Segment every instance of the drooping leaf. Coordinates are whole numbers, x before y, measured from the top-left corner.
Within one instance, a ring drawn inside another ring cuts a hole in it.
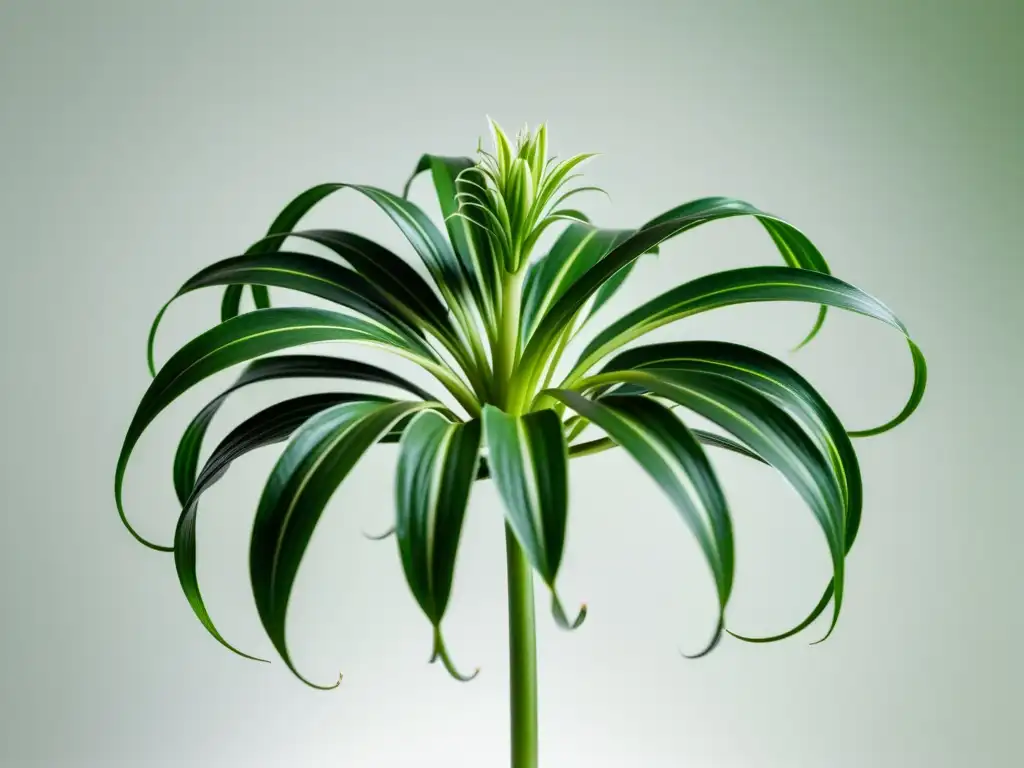
[[[642,335],[671,322],[716,308],[746,303],[773,301],[809,302],[844,309],[879,320],[897,329],[907,337],[914,365],[914,383],[910,397],[900,413],[885,424],[863,433],[874,434],[890,429],[906,420],[916,409],[922,399],[926,381],[926,367],[924,357],[909,336],[906,328],[887,306],[859,289],[832,276],[807,270],[784,267],[752,267],[718,272],[683,284],[653,299],[622,317],[597,335],[583,351],[570,379],[586,371],[608,354]]]
[[[350,268],[310,254],[277,251],[272,253],[244,255],[220,261],[200,271],[187,281],[161,311],[161,315],[174,300],[188,293],[205,287],[246,283],[256,286],[275,286],[297,291],[328,300],[357,312],[391,331],[427,357],[437,357],[432,349],[423,341],[421,328],[407,323],[396,305],[370,281]],[[154,338],[151,334],[149,347],[151,361]]]
[[[490,474],[503,501],[509,526],[530,563],[551,590],[553,615],[564,628],[577,628],[585,617],[586,608],[582,608],[575,620],[568,621],[554,587],[563,552],[568,508],[567,445],[558,416],[551,409],[519,416],[510,415],[489,404],[483,408],[484,433]]]
[[[115,473],[115,500],[122,521],[135,538],[150,548],[167,551],[169,547],[155,544],[142,537],[128,522],[122,503],[122,486],[125,470],[133,449],[146,428],[171,402],[200,381],[233,365],[286,349],[310,343],[328,341],[346,341],[377,346],[413,360],[429,370],[437,366],[424,360],[392,333],[358,318],[326,310],[302,308],[272,308],[241,315],[222,323],[192,340],[170,358],[156,375],[139,404],[125,437]],[[445,382],[446,387],[458,389],[458,381]],[[473,406],[472,396],[463,392],[467,405]],[[447,375],[439,369],[434,371],[439,378]]]
[[[323,378],[366,382],[396,387],[424,400],[436,400],[427,391],[390,371],[364,362],[331,356],[309,355],[280,355],[255,360],[249,363],[233,384],[210,402],[193,418],[180,439],[174,461],[174,487],[179,500],[183,505],[194,487],[203,440],[211,422],[227,398],[236,391],[252,384],[273,380],[299,378]]]
[[[859,529],[862,514],[863,494],[859,462],[849,437],[838,417],[824,399],[806,380],[790,367],[767,354],[742,345],[709,341],[696,341],[659,344],[634,348],[618,355],[604,368],[606,372],[622,370],[648,370],[657,374],[668,372],[672,376],[693,371],[723,376],[756,389],[792,415],[825,452],[832,466],[836,481],[842,491],[846,507],[845,522],[845,553],[850,552]],[[812,621],[825,610],[827,602],[812,611]],[[829,595],[833,589],[831,583],[827,589]]]
[[[432,405],[420,402],[398,402],[382,403],[358,402],[342,404],[320,413],[304,423],[292,438],[267,481],[255,517],[250,548],[250,574],[256,605],[264,628],[282,659],[295,675],[314,688],[332,688],[313,683],[299,673],[288,651],[285,634],[287,608],[298,569],[315,528],[330,497],[366,450],[383,436],[402,418]]]
[[[465,423],[454,423],[436,412],[428,411],[417,415],[406,430],[402,440],[396,483],[396,532],[404,572],[411,591],[434,628],[435,648],[451,675],[461,680],[469,679],[456,671],[443,647],[440,628],[449,600],[457,551],[467,504],[479,461],[481,441],[481,424],[478,419]]]
[[[320,393],[283,401],[259,412],[231,431],[211,454],[188,495],[183,502],[174,537],[174,559],[180,585],[197,618],[215,639],[230,650],[249,659],[266,661],[240,651],[225,640],[216,627],[206,608],[198,583],[196,548],[196,525],[200,496],[225,475],[233,461],[254,450],[284,441],[309,418],[327,409],[346,402],[384,402],[385,399],[370,395],[356,395],[344,393]]]
[[[724,613],[731,592],[734,573],[734,548],[731,521],[725,499],[714,472],[696,437],[668,408],[648,398],[636,396],[616,396],[597,402],[570,390],[551,390],[550,395],[602,429],[619,445],[630,454],[668,495],[698,543],[715,579],[718,604],[718,619],[711,640],[696,656],[706,655],[718,644],[724,625]]]
[[[745,383],[722,375],[693,370],[652,369],[611,371],[601,379],[636,385],[678,404],[717,424],[749,447],[779,471],[809,506],[825,535],[832,561],[834,590],[833,617],[829,632],[834,628],[842,606],[846,523],[846,494],[826,449],[812,439],[800,422],[764,393]]]

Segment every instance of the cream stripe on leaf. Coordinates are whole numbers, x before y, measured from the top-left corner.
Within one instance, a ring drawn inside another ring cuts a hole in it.
[[[416,416],[406,429],[402,439],[396,479],[396,535],[406,580],[418,604],[431,622],[434,632],[434,658],[440,658],[451,676],[464,681],[474,678],[460,674],[449,657],[440,628],[449,601],[457,552],[471,487],[476,478],[480,455],[482,429],[479,419],[457,424],[436,412],[426,411]]]
[[[642,370],[669,377],[685,377],[687,372],[703,372],[721,376],[747,385],[761,392],[793,416],[825,452],[832,466],[835,480],[842,490],[845,503],[845,551],[849,555],[860,526],[863,503],[862,480],[857,456],[849,436],[833,410],[807,380],[790,367],[770,355],[742,345],[711,341],[665,343],[634,348],[615,357],[599,376],[621,370]],[[782,634],[755,640],[762,641],[779,640],[801,631],[823,613],[831,597],[834,585],[829,583],[822,599],[808,617],[794,628]],[[644,387],[631,386],[645,392]]]
[[[370,395],[341,393],[318,393],[280,402],[252,416],[229,433],[214,450],[191,487],[190,493],[183,501],[174,537],[174,560],[181,588],[199,621],[218,642],[238,654],[254,660],[266,661],[240,651],[225,640],[214,624],[205,605],[198,583],[196,547],[196,528],[200,497],[225,475],[233,462],[253,450],[283,441],[310,418],[323,411],[343,403],[358,402],[383,402],[387,399]]]
[[[697,541],[715,580],[718,608],[717,622],[709,642],[694,657],[705,655],[717,645],[723,632],[725,611],[731,592],[734,575],[734,547],[731,521],[724,496],[709,461],[695,436],[669,409],[649,398],[638,396],[616,396],[597,402],[571,390],[549,390],[549,395],[596,425],[636,460],[669,497]]]
[[[569,620],[554,588],[563,553],[568,506],[568,450],[560,419],[554,411],[547,410],[519,416],[511,415],[489,404],[483,409],[484,438],[488,454],[488,470],[502,499],[508,524],[531,564],[552,592],[552,613],[560,626],[570,629],[578,628],[585,618],[586,608],[582,607],[575,619]]]
[[[138,406],[124,439],[115,472],[114,492],[116,505],[123,523],[136,539],[150,548],[167,551],[172,548],[151,542],[136,531],[127,520],[122,501],[122,487],[125,471],[133,449],[148,426],[170,403],[197,383],[229,367],[264,355],[315,342],[342,341],[366,344],[384,349],[414,361],[433,373],[469,410],[476,407],[472,396],[461,383],[442,369],[402,344],[393,334],[356,317],[326,310],[306,308],[274,308],[240,315],[218,325],[190,341],[168,360],[153,379]]]
[[[303,424],[294,435],[269,476],[255,515],[250,546],[250,577],[257,609],[264,628],[282,659],[295,675],[313,687],[324,688],[335,687],[315,684],[299,673],[287,649],[285,627],[288,604],[299,567],[315,528],[331,496],[368,448],[385,436],[403,417],[433,406],[421,401],[344,403],[322,412]]]

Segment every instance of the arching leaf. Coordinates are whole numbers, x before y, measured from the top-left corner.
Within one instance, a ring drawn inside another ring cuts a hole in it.
[[[563,553],[568,508],[567,455],[568,451],[560,420],[551,409],[519,416],[510,415],[489,404],[483,410],[484,435],[488,453],[489,472],[504,503],[507,521],[530,563],[551,590],[553,614],[560,625],[566,628],[577,628],[585,617],[585,606],[574,621],[569,621],[555,592],[554,586]]]
[[[384,402],[385,399],[369,395],[357,395],[342,393],[320,393],[287,400],[272,406],[256,414],[230,432],[211,454],[183,506],[175,531],[174,544],[174,559],[180,585],[197,618],[216,640],[233,652],[253,660],[266,661],[240,651],[225,640],[216,627],[206,608],[198,583],[196,548],[196,525],[200,496],[224,476],[232,463],[253,450],[285,440],[309,418],[327,409],[346,402]]]
[[[671,322],[716,308],[746,303],[773,301],[811,302],[855,312],[881,321],[897,329],[907,337],[914,365],[914,382],[910,398],[898,415],[882,426],[867,430],[865,434],[875,434],[890,429],[906,420],[918,406],[923,396],[926,380],[926,367],[924,357],[909,336],[906,328],[888,307],[870,295],[832,276],[807,270],[784,267],[752,267],[719,272],[685,283],[655,298],[611,324],[588,344],[569,378],[570,382],[610,353],[642,335]]]
[[[481,425],[479,419],[464,423],[454,423],[436,412],[428,411],[416,415],[402,438],[396,485],[396,532],[404,572],[411,591],[434,628],[435,650],[453,676],[461,680],[470,679],[458,673],[443,649],[440,627],[449,600],[457,551],[470,491],[475,478],[480,455]]]
[[[846,528],[846,496],[827,451],[810,437],[800,422],[766,395],[749,385],[721,375],[694,370],[612,370],[596,384],[611,381],[637,385],[678,404],[717,424],[753,450],[781,473],[809,506],[824,533],[832,561],[834,590],[834,611],[829,633],[834,627],[842,606]]]
[[[174,487],[179,500],[183,505],[194,487],[203,440],[211,422],[227,398],[236,391],[249,385],[265,381],[298,378],[322,378],[359,381],[396,387],[424,400],[436,400],[427,391],[399,376],[379,367],[359,361],[330,356],[308,355],[280,355],[258,359],[248,364],[233,384],[210,402],[193,418],[180,439],[174,461]]]
[[[714,374],[742,383],[759,391],[793,416],[826,454],[832,466],[836,482],[843,492],[846,507],[845,522],[845,553],[849,553],[858,532],[862,515],[863,493],[859,463],[851,441],[839,419],[824,399],[806,380],[790,367],[769,355],[742,345],[710,341],[694,341],[650,345],[629,350],[615,357],[605,368],[606,372],[622,370],[648,370],[659,375],[664,372],[684,375],[692,371]],[[823,612],[828,601],[815,608],[811,621]],[[832,583],[826,590],[831,595]]]
[[[122,503],[122,486],[124,474],[133,449],[149,424],[175,399],[200,381],[231,366],[265,355],[310,343],[328,341],[346,341],[377,346],[417,362],[440,378],[448,378],[442,383],[454,393],[462,386],[431,361],[425,360],[392,333],[358,318],[330,311],[304,308],[274,308],[240,315],[217,326],[195,338],[170,358],[157,374],[140,402],[124,440],[115,473],[115,499],[122,521],[135,538],[150,548],[166,551],[171,547],[155,544],[142,537],[128,522]],[[463,389],[461,395],[467,406],[475,407],[472,395]]]
[[[570,390],[551,390],[550,395],[602,429],[637,461],[670,498],[698,543],[715,580],[718,603],[718,619],[711,640],[696,656],[703,656],[718,644],[724,625],[724,614],[731,592],[734,573],[734,547],[731,521],[724,496],[713,470],[696,437],[669,409],[648,398],[636,396],[609,397],[599,403]]]
[[[250,548],[250,574],[255,601],[264,628],[282,659],[297,677],[313,687],[331,688],[313,683],[299,673],[289,654],[285,634],[285,623],[289,601],[299,566],[323,511],[334,492],[366,450],[384,435],[402,418],[432,405],[420,402],[397,402],[385,403],[357,402],[338,405],[313,417],[296,432],[268,479],[255,517]]]

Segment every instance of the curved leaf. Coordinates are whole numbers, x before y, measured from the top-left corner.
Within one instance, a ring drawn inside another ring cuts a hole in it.
[[[782,473],[811,509],[823,531],[829,547],[833,570],[834,610],[830,633],[836,624],[842,604],[846,529],[846,491],[838,479],[826,450],[810,437],[800,422],[766,395],[749,385],[721,375],[692,370],[627,370],[610,372],[599,382],[611,381],[639,385],[716,423],[749,447]]]
[[[424,400],[436,400],[428,392],[394,373],[364,362],[329,356],[309,355],[280,355],[255,360],[249,364],[232,385],[211,401],[195,416],[186,429],[178,445],[174,461],[174,487],[179,500],[183,505],[194,487],[203,439],[214,417],[228,397],[234,392],[249,385],[265,381],[295,378],[326,378],[359,381],[396,387]]]
[[[547,254],[528,267],[524,285],[520,336],[525,344],[542,317],[573,283],[616,245],[631,235],[632,231],[601,229],[585,223],[573,223],[564,230]]]
[[[180,585],[197,618],[215,639],[231,651],[252,660],[266,661],[238,650],[224,639],[210,617],[200,591],[196,566],[196,522],[200,497],[225,474],[235,460],[256,449],[286,440],[295,430],[311,417],[327,409],[346,402],[381,401],[385,399],[367,395],[356,395],[341,393],[320,393],[283,401],[256,414],[231,431],[212,453],[186,499],[176,527],[174,541],[174,559]]]
[[[724,495],[713,470],[696,437],[669,409],[648,398],[635,396],[615,396],[598,403],[570,390],[549,390],[548,394],[598,426],[633,457],[666,493],[697,540],[715,580],[718,602],[718,621],[711,640],[696,656],[706,655],[718,644],[724,625],[724,613],[732,588],[735,566],[732,526]]]
[[[432,405],[420,402],[357,402],[338,405],[309,419],[295,434],[270,475],[261,498],[254,521],[250,550],[250,575],[257,608],[264,628],[284,662],[298,678],[315,688],[332,688],[312,683],[298,672],[287,649],[285,631],[287,608],[300,563],[319,519],[332,494],[366,450],[383,436],[402,418]]]
[[[451,157],[423,154],[403,190],[403,198],[407,197],[413,179],[426,170],[431,170],[433,183],[450,238],[463,269],[475,303],[487,328],[494,332],[497,327],[497,304],[499,293],[499,267],[481,211],[463,210],[460,216],[459,194],[484,185],[485,178],[472,159],[467,157]]]
[[[670,211],[653,220],[621,242],[571,285],[543,316],[524,352],[523,376],[532,377],[546,350],[554,344],[559,333],[569,321],[604,284],[643,254],[651,251],[667,240],[704,223],[733,216],[754,215],[761,221],[774,221],[777,229],[788,234],[798,231],[785,221],[736,201],[736,205],[725,204],[725,198],[709,198],[702,201],[693,201]],[[782,253],[788,263],[802,268],[826,271],[824,261],[812,263],[810,254],[798,255],[799,249],[794,248],[790,254]],[[822,320],[820,316],[812,336]],[[811,249],[810,242],[803,238]],[[802,259],[804,263],[795,263]]]
[[[890,429],[906,420],[916,409],[923,396],[926,380],[926,367],[924,357],[909,336],[906,328],[887,306],[861,290],[832,276],[807,270],[784,267],[750,267],[711,274],[683,284],[655,298],[621,318],[596,336],[581,353],[580,360],[569,378],[571,382],[610,352],[652,330],[685,317],[713,309],[737,304],[770,301],[786,301],[807,302],[836,307],[868,316],[894,327],[906,336],[912,355],[914,367],[914,382],[910,398],[898,415],[885,424],[869,430],[864,434],[876,434]]]
[[[313,255],[279,251],[272,253],[237,256],[220,261],[198,272],[187,281],[161,311],[154,328],[169,305],[179,297],[202,288],[220,285],[245,284],[256,286],[274,286],[297,291],[328,300],[357,312],[383,326],[400,337],[427,357],[436,359],[436,354],[423,340],[421,330],[403,319],[401,310],[371,282],[354,270]],[[149,352],[151,362],[154,337],[151,332],[149,343]]]
[[[296,196],[278,215],[268,229],[267,235],[271,235],[292,230],[311,208],[334,190],[331,185],[322,184],[309,189]],[[242,292],[242,285],[232,285],[226,287],[221,306],[221,320],[225,321],[239,315]],[[268,292],[265,286],[252,286],[252,295],[257,308],[269,308],[270,304]],[[248,254],[275,252],[282,241],[276,242],[258,241],[247,250]],[[155,334],[162,312],[154,322],[150,335],[151,341]],[[150,348],[150,373],[155,375],[152,359],[152,348]]]
[[[267,237],[267,241],[283,241],[290,237],[312,242],[327,248],[344,260],[392,300],[395,306],[408,312],[407,320],[421,326],[429,328],[438,335],[450,337],[452,329],[448,319],[448,310],[425,279],[401,257],[372,240],[351,232],[327,229],[313,229],[289,232],[279,236]]]
[[[668,211],[646,223],[644,227],[654,226],[682,216],[709,215],[718,212],[733,212],[732,215],[753,215],[770,236],[783,259],[788,266],[829,274],[830,270],[826,260],[814,245],[802,232],[786,222],[765,213],[745,201],[726,197],[708,197],[691,201]],[[814,338],[823,325],[826,317],[827,307],[821,306],[816,320],[811,330],[797,348],[804,346]],[[706,220],[719,217],[713,216]]]
[[[169,552],[170,547],[155,544],[142,537],[128,522],[122,503],[122,486],[125,470],[132,451],[145,429],[171,402],[198,382],[233,365],[267,354],[310,343],[326,341],[347,341],[378,346],[410,359],[430,370],[435,366],[404,345],[403,341],[386,330],[355,317],[324,310],[304,308],[276,308],[256,311],[235,317],[198,336],[171,357],[154,378],[139,405],[127,432],[116,467],[114,487],[115,499],[122,522],[137,540],[151,548]],[[475,403],[467,392],[464,397],[468,406]],[[445,386],[458,388],[458,381],[448,381]],[[432,370],[439,377],[448,375],[442,370]]]
[[[411,591],[434,628],[435,649],[452,675],[461,680],[469,679],[456,672],[445,650],[440,628],[449,600],[457,551],[470,492],[479,463],[481,440],[481,423],[477,419],[464,424],[450,421],[436,412],[426,411],[417,415],[406,430],[402,440],[396,480],[396,533],[404,572]]]
[[[520,416],[510,415],[491,405],[486,405],[483,410],[484,435],[488,453],[489,472],[503,501],[509,525],[529,561],[551,591],[553,615],[563,628],[577,628],[585,618],[586,608],[582,607],[574,622],[567,619],[554,587],[563,552],[568,508],[567,447],[560,420],[553,410],[544,410]]]
[[[839,419],[824,399],[806,380],[790,367],[769,355],[742,345],[710,341],[694,341],[659,344],[635,348],[618,355],[606,366],[605,371],[628,370],[649,370],[659,375],[668,370],[673,375],[694,371],[723,376],[756,389],[792,415],[828,456],[837,483],[842,490],[846,508],[845,521],[845,554],[849,553],[859,530],[863,504],[863,491],[858,459],[851,441]],[[824,611],[828,601],[813,611],[811,621]],[[831,594],[831,583],[826,591]]]

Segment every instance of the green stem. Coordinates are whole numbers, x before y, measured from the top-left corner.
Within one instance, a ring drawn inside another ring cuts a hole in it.
[[[494,350],[494,391],[498,406],[511,413],[511,381],[516,364],[516,355],[519,339],[520,306],[523,272],[516,274],[506,273],[503,278],[500,327],[496,346]]]
[[[534,602],[531,567],[510,528],[506,525],[506,535],[510,660],[511,764],[511,768],[538,768],[537,675]]]

